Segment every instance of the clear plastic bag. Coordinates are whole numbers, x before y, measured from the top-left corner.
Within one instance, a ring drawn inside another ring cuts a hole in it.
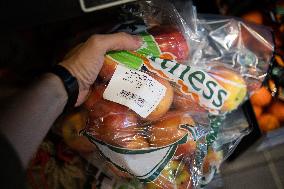
[[[220,125],[215,128],[213,128],[211,133],[206,137],[208,138],[207,142],[208,148],[207,153],[203,161],[202,173],[202,177],[200,180],[200,186],[205,186],[213,180],[215,175],[219,173],[219,169],[222,163],[233,153],[235,149],[242,139],[244,137],[252,131],[252,127],[250,126],[244,113],[243,108],[239,108],[231,112],[224,117],[223,118]]]
[[[128,179],[136,178],[148,189],[163,188],[173,189],[196,188],[209,181],[209,176],[202,184],[202,179],[211,174],[212,165],[218,166],[235,145],[234,141],[238,141],[245,133],[234,125],[228,138],[223,137],[230,132],[225,129],[228,123],[226,116],[238,108],[246,99],[248,94],[257,89],[261,84],[268,68],[273,49],[271,41],[265,39],[259,30],[254,30],[243,22],[231,19],[213,21],[205,20],[197,20],[193,10],[191,19],[184,20],[171,5],[163,1],[139,1],[123,8],[133,13],[132,20],[127,23],[117,25],[112,31],[129,31],[142,37],[144,43],[141,48],[134,52],[124,51],[110,52],[106,55],[104,64],[94,85],[91,93],[84,106],[89,110],[87,126],[81,133],[96,145],[100,153],[108,163],[109,168],[121,178]],[[257,39],[267,49],[263,50],[254,49],[245,41],[240,28],[245,28],[253,37],[249,36],[247,40],[251,40],[257,34]]]
[[[272,32],[269,28],[262,26],[244,22],[237,18],[231,18],[212,15],[199,15],[200,19],[197,20],[198,33],[202,39],[195,53],[192,57],[191,64],[200,67],[206,67],[211,66],[212,62],[218,62],[218,65],[222,64],[224,66],[236,72],[245,79],[249,94],[252,92],[261,85],[266,76],[274,50],[274,45],[272,37]]]
[[[270,29],[265,27],[244,22],[239,19],[213,15],[199,15],[199,19],[197,20],[198,34],[203,37],[200,43],[198,49],[192,57],[191,64],[208,70],[213,69],[209,66],[216,64],[216,63],[232,70],[240,75],[244,78],[246,84],[248,96],[261,86],[265,79],[274,50],[274,46]],[[243,137],[250,133],[252,128],[250,127],[244,114],[241,108],[236,109],[235,107],[232,112],[228,112],[221,122],[223,123],[218,128],[214,135],[215,135],[209,144],[208,152],[203,163],[203,176],[199,183],[203,186],[209,183],[214,177],[215,173],[218,173],[218,170],[222,162],[226,160],[232,153]]]

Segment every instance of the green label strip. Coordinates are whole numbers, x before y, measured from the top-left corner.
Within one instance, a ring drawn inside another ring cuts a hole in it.
[[[134,69],[139,70],[143,64],[143,60],[139,57],[127,51],[112,51],[106,54],[115,61],[119,63],[123,64],[130,68]],[[141,33],[140,36],[141,36],[143,40],[143,44],[141,48],[136,51],[138,53],[146,57],[149,56],[159,57],[161,53],[158,45],[155,40],[153,36],[147,33]]]
[[[155,40],[153,36],[148,34],[149,33],[141,33],[140,36],[141,36],[143,40],[143,44],[141,48],[137,50],[137,53],[141,54],[145,56],[150,56],[159,57],[161,53],[161,52],[158,45]]]
[[[125,65],[130,68],[139,70],[143,64],[143,60],[137,56],[127,51],[118,51],[116,52],[109,52],[107,55],[113,59],[117,62]]]

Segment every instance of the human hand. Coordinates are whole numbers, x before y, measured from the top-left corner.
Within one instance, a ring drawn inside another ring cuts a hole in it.
[[[94,35],[89,38],[86,42],[81,44],[72,50],[71,51],[60,64],[66,68],[78,81],[79,87],[79,93],[76,105],[77,106],[81,105],[87,97],[90,87],[93,84],[97,77],[103,64],[104,59],[104,55],[109,51],[116,50],[135,50],[139,48],[142,44],[141,40],[138,36],[134,36],[124,33],[115,33],[117,34],[98,35]]]

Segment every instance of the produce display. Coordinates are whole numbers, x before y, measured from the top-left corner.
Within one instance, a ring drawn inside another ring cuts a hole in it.
[[[137,179],[146,188],[160,189],[187,188],[197,188],[210,182],[221,163],[227,156],[240,139],[247,133],[247,128],[241,128],[232,121],[227,121],[234,119],[245,119],[236,116],[236,112],[242,103],[261,86],[267,72],[273,52],[273,45],[270,31],[263,27],[248,24],[235,19],[205,18],[184,20],[170,4],[152,1],[132,3],[136,9],[131,9],[133,14],[129,33],[140,35],[144,42],[141,48],[135,51],[126,51],[110,52],[106,55],[103,67],[84,106],[88,111],[86,127],[80,132],[94,144],[106,162],[109,169],[121,179]]]
[[[280,128],[281,125],[283,125],[284,117],[284,102],[280,100],[274,99],[271,95],[271,93],[267,88],[263,87],[257,91],[251,98],[251,102],[252,102],[255,115],[258,121],[258,124],[260,128],[264,133]]]
[[[272,61],[272,66],[271,70],[268,74],[267,80],[264,87],[259,90],[252,96],[250,100],[253,105],[254,111],[260,128],[264,133],[275,130],[283,126],[283,121],[284,114],[283,110],[284,106],[283,99],[283,90],[284,82],[283,84],[284,68],[283,58],[284,54],[283,47],[284,34],[283,30],[284,26],[283,13],[284,4],[280,1],[276,1],[269,4],[269,14],[266,14],[267,10],[259,9],[242,14],[242,18],[250,22],[258,24],[266,25],[273,28],[273,32],[275,40],[275,55]]]
[[[87,179],[87,176],[85,171],[86,167],[86,162],[64,143],[61,138],[49,135],[42,143],[34,157],[30,162],[29,166],[27,169],[27,183],[29,187],[33,189],[46,188],[65,188],[74,189],[83,188],[85,183]]]

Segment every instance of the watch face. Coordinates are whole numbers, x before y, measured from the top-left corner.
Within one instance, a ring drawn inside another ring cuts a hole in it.
[[[135,1],[137,0],[79,0],[81,7],[81,9],[85,12],[90,12],[106,8],[110,7],[115,6],[126,3]]]

